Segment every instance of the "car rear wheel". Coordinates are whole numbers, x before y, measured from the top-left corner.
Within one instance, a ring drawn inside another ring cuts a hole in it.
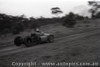
[[[32,46],[32,41],[29,37],[29,39],[26,39],[25,42],[25,46],[28,47]]]
[[[14,44],[17,46],[21,46],[22,42],[22,38],[19,36],[17,36],[14,40]]]

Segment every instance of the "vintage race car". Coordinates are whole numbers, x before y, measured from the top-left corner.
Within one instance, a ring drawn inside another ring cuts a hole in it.
[[[54,35],[46,33],[36,34],[38,33],[33,33],[28,36],[23,37],[19,36],[15,37],[14,42],[15,45],[17,46],[21,46],[23,43],[26,47],[30,47],[30,46],[42,43],[47,42],[49,43],[54,41]]]

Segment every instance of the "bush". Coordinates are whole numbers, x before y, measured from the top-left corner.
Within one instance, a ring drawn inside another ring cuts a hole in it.
[[[70,28],[74,27],[74,26],[76,23],[76,21],[73,13],[68,13],[70,14],[65,17],[63,25],[69,27]]]
[[[22,31],[24,30],[23,25],[22,26],[19,22],[19,24],[16,24],[14,28],[12,30],[13,35],[14,34],[18,34]]]

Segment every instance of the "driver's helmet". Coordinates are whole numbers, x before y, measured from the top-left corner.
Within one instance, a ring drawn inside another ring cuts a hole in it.
[[[40,31],[37,27],[36,32],[40,32]]]

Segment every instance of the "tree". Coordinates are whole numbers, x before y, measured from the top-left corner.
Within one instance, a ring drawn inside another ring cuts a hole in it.
[[[52,14],[57,15],[55,16],[60,17],[58,15],[63,13],[59,7],[53,7],[52,9],[51,7]]]
[[[98,18],[100,18],[100,12],[98,12],[95,17]]]
[[[75,17],[74,13],[70,12],[68,16],[67,14],[66,17],[65,17],[63,25],[69,27],[70,28],[74,27],[74,26],[76,23]]]
[[[89,10],[90,14],[91,12],[91,17],[94,18],[96,18],[96,16],[98,13],[99,11],[100,13],[100,2],[98,1],[88,1],[88,4],[93,7],[90,9]]]

